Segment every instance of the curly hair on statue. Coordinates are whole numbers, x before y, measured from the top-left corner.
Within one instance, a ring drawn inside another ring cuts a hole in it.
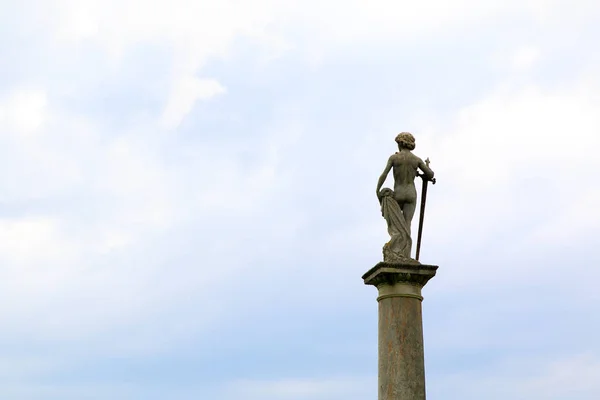
[[[404,148],[410,150],[414,150],[415,148],[415,139],[414,137],[411,133],[407,132],[402,132],[396,136],[395,140],[398,144],[400,148]]]

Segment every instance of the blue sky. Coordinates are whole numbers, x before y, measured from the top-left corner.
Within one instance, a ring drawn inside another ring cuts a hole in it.
[[[364,286],[360,276],[381,259],[381,248],[388,238],[373,189],[400,131],[412,131],[417,139],[416,154],[430,159],[439,181],[430,190],[421,261],[441,265],[437,275],[424,290],[424,320],[428,399],[596,400],[600,394],[599,296],[600,189],[597,183],[600,112],[599,4],[591,0],[420,1],[257,1],[23,0],[1,2],[0,23],[0,397],[8,399],[94,399],[335,400],[377,398],[377,309],[375,288]]]

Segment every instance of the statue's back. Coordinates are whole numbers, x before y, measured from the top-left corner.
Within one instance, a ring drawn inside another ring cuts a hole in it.
[[[413,184],[415,179],[419,163],[419,158],[410,152],[405,150],[397,153],[392,156],[393,162],[393,173],[396,186],[397,185],[404,185]]]

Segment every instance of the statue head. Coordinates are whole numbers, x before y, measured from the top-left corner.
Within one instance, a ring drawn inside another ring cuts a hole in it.
[[[395,141],[398,143],[399,149],[415,150],[415,139],[413,135],[411,133],[407,132],[402,132],[396,136]]]

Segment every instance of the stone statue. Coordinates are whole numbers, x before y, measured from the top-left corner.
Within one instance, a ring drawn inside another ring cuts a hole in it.
[[[419,263],[410,257],[412,244],[411,231],[411,224],[416,208],[417,193],[414,182],[416,176],[421,176],[424,180],[424,186],[428,180],[434,182],[434,173],[424,161],[412,153],[415,147],[415,139],[413,135],[407,132],[402,132],[394,139],[398,143],[399,151],[389,157],[386,167],[378,181],[376,192],[381,205],[382,213],[386,221],[391,240],[383,246],[384,262],[403,263]],[[392,167],[394,179],[394,190],[387,188],[381,189]],[[418,174],[420,169],[423,174]]]

